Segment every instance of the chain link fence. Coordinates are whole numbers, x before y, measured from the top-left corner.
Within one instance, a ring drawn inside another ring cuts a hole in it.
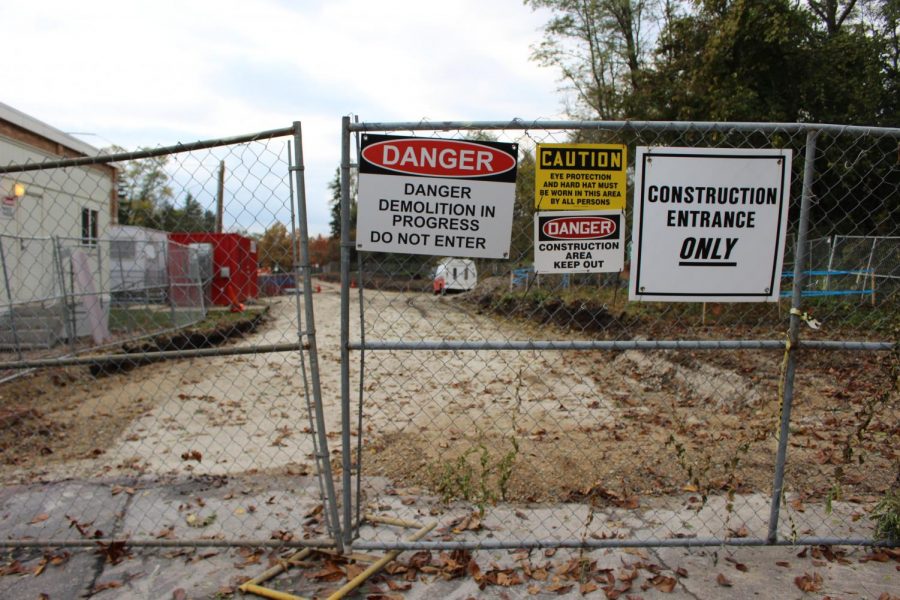
[[[300,123],[292,127],[240,137],[58,161],[37,151],[0,170],[6,201],[0,228],[4,282],[2,288],[2,370],[7,376],[0,388],[0,476],[4,485],[2,546],[103,545],[126,539],[129,545],[334,546],[336,521],[324,503],[331,482],[319,383],[310,279]],[[257,270],[275,255],[286,257],[298,283],[288,295],[265,297],[258,292]],[[263,243],[265,233],[274,227],[286,232],[277,245]],[[338,418],[327,425],[337,431]]]
[[[539,548],[548,560],[557,549],[650,548],[887,543],[874,538],[872,508],[898,484],[897,309],[898,131],[828,126],[674,123],[349,123],[343,127],[341,281],[311,280],[300,125],[246,136],[73,160],[24,155],[0,169],[0,253],[3,275],[0,407],[0,529],[5,547],[115,546],[298,546],[361,550],[440,549],[441,569],[467,569],[467,550],[491,551],[493,578],[513,567],[541,576],[521,554]],[[533,271],[534,159],[537,143],[622,143],[628,150],[626,230],[631,228],[635,147],[782,148],[793,151],[787,240],[780,301],[767,303],[637,303],[628,301],[630,248],[622,273],[546,275]],[[519,156],[510,253],[506,260],[443,261],[438,257],[359,251],[353,237],[354,150],[367,132],[518,143]],[[43,311],[34,321],[59,320],[40,348],[25,345],[25,305]],[[411,539],[393,525],[430,521],[439,525],[427,538]],[[147,175],[163,179],[154,196],[140,191]],[[571,561],[553,567],[561,587],[570,576]],[[562,550],[559,560],[588,557]],[[269,235],[280,223],[287,235]]]
[[[897,161],[898,131],[848,127],[722,123],[497,122],[383,123],[346,121],[344,126],[343,355],[343,403],[355,413],[346,420],[342,442],[345,542],[361,549],[509,549],[874,543],[871,507],[898,486],[897,289],[888,283],[896,274],[900,171]],[[791,149],[793,157],[782,301],[766,303],[628,302],[629,248],[623,273],[534,275],[534,162],[537,143],[624,143],[628,153],[627,230],[631,223],[636,146]],[[359,251],[351,238],[356,159],[362,135],[371,133],[518,143],[519,162],[509,260],[476,259],[478,285],[465,293],[434,295],[433,280],[439,257]],[[444,525],[437,540],[410,542],[365,522],[365,514],[384,512],[407,518],[428,513]]]

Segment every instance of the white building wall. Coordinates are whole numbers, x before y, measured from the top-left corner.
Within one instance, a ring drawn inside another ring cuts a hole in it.
[[[0,289],[0,304],[19,303],[44,300],[59,296],[61,286],[55,265],[53,238],[57,238],[62,251],[61,258],[67,262],[73,250],[81,250],[88,255],[95,284],[99,291],[108,288],[108,249],[99,244],[85,243],[82,239],[82,209],[88,209],[97,219],[97,237],[102,238],[110,223],[110,201],[114,183],[109,175],[96,168],[86,167],[29,171],[0,175],[0,235],[3,241],[3,256],[5,264],[5,280],[0,280],[2,288],[8,279],[9,290]],[[0,135],[0,165],[38,163],[60,158],[54,155],[32,147],[18,140]],[[15,199],[15,183],[24,187],[25,195]]]

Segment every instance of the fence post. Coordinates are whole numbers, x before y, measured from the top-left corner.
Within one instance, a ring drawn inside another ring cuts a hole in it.
[[[22,361],[22,350],[15,321],[14,305],[11,291],[7,266],[3,244],[3,239],[0,235],[0,262],[2,262],[3,273],[7,299],[9,303],[9,311],[10,325],[18,359]]]
[[[818,131],[810,130],[807,134],[805,150],[804,168],[794,270],[790,321],[786,352],[787,360],[784,375],[784,383],[780,425],[769,523],[768,542],[774,544],[777,540],[779,514],[784,485],[784,475],[793,397],[797,344],[799,336],[801,302],[804,283],[803,278],[807,257],[807,238],[814,172],[814,163]]]
[[[343,552],[340,521],[338,519],[336,496],[328,449],[325,420],[324,416],[317,351],[313,298],[313,288],[309,258],[307,218],[301,123],[297,121],[293,123],[294,131],[295,161],[294,173],[296,182],[298,212],[297,217],[300,239],[299,249],[301,268],[304,274],[304,290],[306,325],[309,348],[308,352],[318,441],[318,450],[322,455],[319,460],[326,486],[328,519],[331,523],[337,551]]]
[[[62,249],[58,238],[54,236],[50,238],[52,245],[55,265],[59,281],[60,293],[61,317],[71,350],[74,352],[75,344],[75,332],[74,324],[69,317],[69,312],[68,295],[66,285],[66,275],[64,261],[62,254]]]
[[[865,271],[862,278],[861,290],[865,290],[866,285],[870,280],[872,284],[872,306],[875,306],[875,280],[874,271],[872,266],[876,244],[878,239],[877,237],[873,237],[871,250],[870,252]],[[865,294],[860,294],[860,302],[864,301]]]
[[[351,542],[352,523],[351,488],[352,483],[351,464],[350,433],[349,329],[350,273],[351,244],[350,235],[350,117],[345,115],[342,119],[342,142],[340,171],[341,191],[340,206],[341,210],[341,395],[342,463],[342,481],[344,532],[344,543],[349,546]]]

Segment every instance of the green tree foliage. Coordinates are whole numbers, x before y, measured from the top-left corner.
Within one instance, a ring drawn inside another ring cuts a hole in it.
[[[290,272],[293,268],[293,261],[292,238],[284,224],[276,222],[266,230],[257,242],[258,263],[260,267],[270,269],[274,272]]]
[[[188,192],[181,207],[177,207],[169,202],[164,202],[160,209],[152,216],[150,222],[152,227],[165,231],[194,232],[215,232],[216,222],[215,214],[211,211],[203,209],[199,202]]]
[[[123,162],[117,165],[118,193],[118,223],[124,225],[134,225],[167,231],[194,232],[211,232],[215,230],[216,221],[214,212],[204,209],[191,193],[187,193],[181,206],[177,206],[173,201],[175,197],[166,168],[168,161],[167,155]],[[115,146],[108,149],[109,153],[125,152],[123,148]]]
[[[575,92],[576,104],[569,109],[573,115],[614,119],[633,111],[633,104],[640,96],[639,92],[643,87],[643,70],[646,59],[645,42],[645,26],[648,20],[653,20],[659,4],[653,0],[524,0],[534,9],[551,9],[554,15],[546,26],[544,41],[534,50],[533,58],[543,65],[558,68],[567,88]]]
[[[693,0],[524,0],[529,6],[551,10],[541,45],[534,52],[535,61],[557,68],[567,86],[576,92],[569,114],[578,118],[701,121],[803,122],[877,126],[900,126],[900,0]],[[891,233],[898,212],[896,142],[887,138],[865,140],[856,145],[824,134],[819,138],[813,221],[814,235]],[[775,143],[772,139],[744,137],[734,143],[758,144]],[[573,137],[573,141],[605,141],[592,132]],[[677,143],[660,134],[653,143]]]
[[[530,263],[532,259],[532,242],[534,225],[535,183],[535,158],[533,152],[521,149],[517,169],[516,187],[510,253],[510,259],[515,262]]]
[[[328,185],[331,196],[330,204],[331,208],[330,230],[333,238],[340,239],[341,233],[341,174],[340,167],[335,169],[334,177]],[[351,193],[350,198],[351,216],[350,214],[351,226],[351,239],[355,239],[357,210],[355,193]],[[350,184],[350,189],[355,191],[355,178],[351,173]]]
[[[525,0],[531,7],[551,9],[553,15],[544,28],[544,39],[533,55],[539,63],[558,68],[567,85],[577,93],[570,114],[605,119],[715,120],[842,123],[892,126],[900,123],[897,84],[899,0],[807,0],[806,4],[788,0],[699,0],[692,2],[637,0]]]
[[[130,161],[117,165],[118,193],[118,222],[122,224],[152,227],[155,216],[162,206],[174,197],[165,168],[169,157],[162,156]],[[107,149],[108,153],[125,152],[123,148],[116,146]]]

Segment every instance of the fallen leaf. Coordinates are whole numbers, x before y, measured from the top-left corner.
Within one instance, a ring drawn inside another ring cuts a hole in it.
[[[110,581],[100,584],[99,584],[92,589],[91,594],[96,594],[102,591],[109,589],[116,589],[122,587],[123,583],[119,581]]]
[[[679,577],[683,578],[687,578],[688,576],[688,572],[685,568],[681,567],[678,567],[675,571],[675,572]]]
[[[545,588],[545,591],[552,592],[560,595],[568,593],[574,586],[574,584],[568,583],[558,582],[550,585]]]
[[[173,591],[172,600],[187,600],[187,595],[184,589],[180,588]]]
[[[432,560],[432,555],[430,551],[426,550],[417,552],[411,556],[407,564],[410,568],[421,569],[422,567],[430,564]]]
[[[407,591],[412,588],[412,583],[408,582],[399,583],[392,580],[388,580],[387,583],[388,587],[393,591]]]
[[[823,582],[822,578],[819,574],[814,572],[812,575],[805,573],[801,576],[797,576],[794,581],[798,588],[805,592],[816,592],[820,590]]]
[[[31,525],[43,522],[49,519],[50,515],[46,513],[42,513],[37,515],[28,523]]]
[[[0,576],[14,575],[23,574],[29,574],[30,570],[23,565],[20,561],[16,560],[6,566],[0,568]]]
[[[496,576],[495,581],[497,585],[508,587],[519,585],[523,582],[514,571],[508,570],[496,572]]]
[[[198,515],[191,513],[185,519],[188,526],[195,528],[204,528],[215,522],[217,515],[213,513],[201,519]]]
[[[738,538],[745,538],[749,536],[749,531],[746,526],[742,526],[737,529],[733,529],[729,528],[728,530],[731,537]]]
[[[181,454],[181,458],[185,461],[194,460],[198,462],[202,462],[202,453],[196,450],[191,450]]]
[[[114,566],[130,555],[126,546],[126,542],[121,540],[108,543],[97,542],[98,549],[95,553],[105,556],[107,561]]]
[[[778,566],[786,568],[790,568],[790,563],[786,561],[777,561],[774,563]]]
[[[351,564],[348,564],[345,569],[347,579],[352,580],[365,571],[365,567],[364,566],[355,563]]]
[[[311,579],[315,579],[321,581],[330,582],[339,581],[345,577],[345,573],[338,564],[333,561],[326,561],[324,567],[319,571],[308,576]]]
[[[726,577],[722,574],[718,574],[716,581],[720,586],[726,587],[730,587],[733,585],[731,581]]]
[[[598,585],[592,582],[585,582],[580,585],[579,590],[582,595],[586,595],[595,591],[600,588]]]
[[[671,593],[674,589],[676,584],[676,580],[675,578],[662,575],[658,575],[650,580],[650,582],[654,588],[664,593]]]
[[[477,563],[474,559],[470,559],[470,560],[467,566],[467,572],[472,578],[479,587],[482,591],[486,586],[487,583],[481,570]]]

